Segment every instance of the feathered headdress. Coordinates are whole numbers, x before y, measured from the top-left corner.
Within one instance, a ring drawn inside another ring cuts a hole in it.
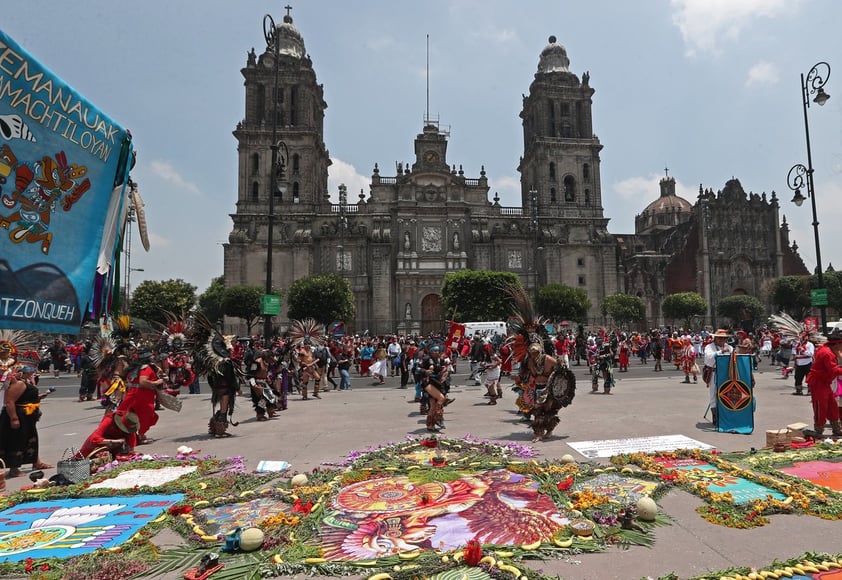
[[[324,344],[325,340],[325,329],[323,325],[311,318],[301,320],[292,320],[289,330],[289,335],[293,344],[298,345],[308,342],[314,346],[320,346]]]
[[[801,340],[805,338],[816,344],[823,344],[827,340],[825,336],[817,331],[819,329],[808,329],[806,325],[793,319],[792,317],[782,311],[779,315],[770,315],[769,321],[770,325],[784,337],[790,340]]]
[[[161,336],[158,351],[171,353],[180,352],[184,352],[190,349],[191,343],[189,336],[191,336],[192,317],[183,312],[180,316],[168,311],[163,311],[166,318],[166,324],[160,325]]]
[[[522,362],[528,355],[530,347],[535,344],[545,354],[553,354],[552,345],[545,327],[546,319],[536,315],[527,292],[522,286],[507,286],[502,289],[512,297],[512,315],[509,322],[512,333],[509,340],[512,345],[512,352],[515,362]]]
[[[210,372],[218,372],[221,364],[231,359],[232,336],[222,335],[205,315],[201,313],[195,313],[193,323],[187,330],[187,342],[193,344],[193,370],[198,374],[206,374]]]
[[[0,331],[0,354],[7,350],[10,351],[8,355],[3,354],[2,356],[16,358],[18,352],[33,350],[35,342],[35,337],[31,332],[23,330],[10,330],[4,329]]]
[[[130,317],[127,315],[121,315],[113,319],[113,330],[110,337],[117,341],[127,343],[136,338],[141,334],[132,326]]]

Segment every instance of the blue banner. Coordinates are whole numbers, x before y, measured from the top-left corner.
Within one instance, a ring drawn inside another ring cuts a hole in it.
[[[35,59],[0,30],[0,328],[76,334],[92,301],[98,263],[111,265],[114,251],[115,230],[121,222],[113,217],[124,211],[125,187],[131,136],[127,132]]]
[[[715,382],[717,390],[716,402],[718,422],[717,428],[719,432],[727,432],[745,434],[752,433],[754,428],[754,418],[755,400],[753,396],[752,355],[738,355],[734,353],[730,355],[717,355]]]

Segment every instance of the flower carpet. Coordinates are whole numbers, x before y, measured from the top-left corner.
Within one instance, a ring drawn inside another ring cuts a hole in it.
[[[830,443],[776,454],[769,451],[728,454],[698,449],[616,455],[608,466],[587,461],[537,461],[532,447],[483,440],[415,438],[353,453],[342,462],[297,475],[248,471],[242,458],[221,459],[191,454],[168,457],[143,456],[101,466],[89,480],[72,486],[25,490],[0,499],[0,576],[25,574],[42,579],[105,579],[168,575],[180,577],[210,552],[219,552],[223,566],[211,579],[285,577],[299,573],[324,576],[356,575],[376,580],[421,578],[544,579],[539,560],[585,557],[587,553],[654,543],[654,526],[670,525],[670,517],[648,506],[674,488],[684,490],[705,500],[696,512],[711,523],[737,528],[764,526],[771,514],[795,513],[830,519],[842,518],[842,493],[838,488],[842,447]],[[714,572],[704,578],[777,577],[842,579],[837,555],[805,554],[795,560]],[[257,527],[263,540],[246,552],[232,542],[235,531]],[[159,549],[155,538],[165,530],[179,534],[182,546]]]

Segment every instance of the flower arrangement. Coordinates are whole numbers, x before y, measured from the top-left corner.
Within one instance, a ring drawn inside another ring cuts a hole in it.
[[[641,453],[627,454],[613,457],[611,462],[620,465],[637,465],[651,475],[659,478],[667,484],[679,486],[705,500],[706,504],[695,510],[707,521],[729,527],[744,529],[762,526],[770,522],[768,515],[779,513],[802,513],[828,519],[842,519],[842,493],[823,489],[809,482],[779,471],[779,467],[790,465],[796,460],[800,461],[842,459],[842,451],[831,445],[826,444],[815,448],[780,453],[770,451],[724,454],[713,451],[708,452],[697,449],[676,451],[669,453],[649,454]],[[763,498],[737,504],[731,493],[714,491],[717,486],[697,473],[665,467],[665,460],[692,459],[709,463],[723,474],[716,477],[722,481],[735,481],[739,477],[766,487],[785,496],[783,500],[770,495]]]

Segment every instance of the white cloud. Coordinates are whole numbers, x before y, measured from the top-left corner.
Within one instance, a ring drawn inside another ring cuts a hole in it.
[[[332,158],[332,163],[329,168],[328,189],[331,199],[334,203],[338,203],[338,187],[341,183],[346,185],[348,194],[348,204],[356,204],[359,200],[358,196],[361,189],[365,192],[367,198],[369,193],[371,178],[358,173],[353,165],[336,158]]]
[[[718,54],[722,52],[721,46],[724,42],[736,40],[758,17],[772,18],[790,14],[801,0],[672,0],[673,13],[672,18],[673,24],[679,28],[686,47],[686,54],[691,57],[701,53]]]
[[[510,206],[521,207],[521,185],[519,176],[503,176],[496,178],[489,178],[489,189],[488,200],[493,202],[495,193],[499,194],[501,206]]]
[[[614,193],[624,200],[632,200],[642,202],[641,209],[650,201],[656,199],[660,196],[660,182],[663,176],[653,174],[646,177],[635,176],[624,179],[613,184],[611,188]],[[676,179],[676,195],[685,199],[691,203],[695,203],[695,198],[698,192],[690,186],[689,188]]]
[[[185,192],[196,194],[201,194],[198,186],[182,177],[171,163],[165,161],[153,160],[150,164],[150,169],[153,175],[165,181],[174,185]]]
[[[769,85],[776,84],[779,79],[778,68],[772,63],[763,61],[757,63],[750,68],[746,82],[746,86],[749,87],[755,85]]]

